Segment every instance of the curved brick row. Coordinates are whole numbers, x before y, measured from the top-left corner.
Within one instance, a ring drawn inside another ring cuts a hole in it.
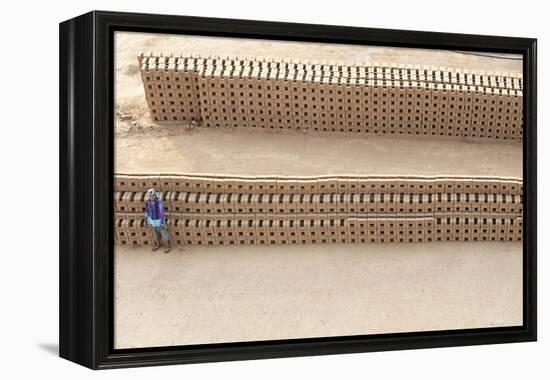
[[[313,63],[271,59],[177,57],[168,55],[145,53],[138,57],[146,97],[153,121],[195,123],[206,127],[284,129],[384,135],[430,135],[517,140],[522,140],[522,76],[508,73],[481,73],[438,67],[411,67],[387,64],[366,66],[362,64],[352,65]]]

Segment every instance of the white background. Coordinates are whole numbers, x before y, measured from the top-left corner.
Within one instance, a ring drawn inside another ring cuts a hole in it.
[[[549,177],[550,147],[542,145],[549,140],[544,117],[548,98],[544,98],[549,87],[547,70],[550,33],[548,11],[541,1],[458,1],[446,3],[442,1],[318,1],[306,2],[275,0],[267,1],[148,1],[142,0],[98,1],[53,2],[12,1],[3,3],[1,14],[0,54],[2,111],[0,126],[0,152],[2,160],[1,192],[2,254],[0,282],[1,302],[0,323],[1,376],[6,379],[19,378],[126,378],[130,379],[155,378],[322,378],[349,377],[447,379],[548,378],[550,373],[548,361],[550,349],[547,311],[550,273],[545,255],[549,245],[547,220],[542,217],[550,212],[548,203],[544,198]],[[539,195],[539,342],[531,343],[283,359],[93,372],[57,357],[58,327],[58,33],[58,23],[93,9],[343,25],[448,32],[535,37],[539,39],[539,131],[538,135]]]

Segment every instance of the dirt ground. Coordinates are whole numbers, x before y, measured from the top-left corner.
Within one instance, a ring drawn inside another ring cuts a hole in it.
[[[243,247],[189,247],[175,249],[169,254],[153,252],[148,248],[116,247],[116,294],[115,317],[116,347],[155,346],[363,334],[519,325],[522,323],[522,266],[521,243],[452,243],[335,245]]]
[[[175,248],[169,255],[153,253],[147,248],[115,247],[115,339],[117,348],[271,339],[515,325],[522,323],[522,249],[520,243],[454,243],[400,244],[204,247]],[[522,176],[522,146],[518,143],[407,137],[399,138],[239,130],[186,129],[181,126],[154,124],[149,117],[136,57],[140,50],[185,53],[273,56],[352,62],[383,62],[432,65],[499,72],[521,72],[521,60],[490,58],[456,52],[319,44],[287,43],[270,41],[123,33],[115,36],[115,104],[117,113],[115,123],[115,173],[223,173],[241,175],[400,174],[498,175],[518,177]]]
[[[363,138],[352,138],[348,136],[288,134],[241,130],[214,130],[203,128],[171,134],[167,127],[154,138],[148,133],[116,138],[116,149],[115,172],[120,173],[205,173],[249,175],[388,174],[435,175],[498,175],[522,178],[522,145],[517,143],[489,143],[454,141],[444,138],[393,138],[385,137]]]

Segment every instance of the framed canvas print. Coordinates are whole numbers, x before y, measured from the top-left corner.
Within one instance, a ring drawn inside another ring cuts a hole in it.
[[[536,39],[124,13],[93,12],[60,23],[60,356],[91,368],[106,368],[531,341],[536,339]]]

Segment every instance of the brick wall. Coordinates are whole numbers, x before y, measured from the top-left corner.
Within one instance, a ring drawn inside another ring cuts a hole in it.
[[[522,76],[511,73],[489,73],[439,67],[425,67],[383,64],[366,65],[359,63],[354,65],[332,62],[304,62],[271,58],[175,56],[168,54],[141,53],[138,58],[147,101],[153,121],[189,123],[212,128],[238,128],[304,130],[326,132],[342,132],[373,135],[425,135],[510,140],[522,140]]]
[[[145,192],[150,187],[155,187],[165,206],[166,217],[172,241],[179,244],[198,245],[342,243],[367,243],[454,241],[522,241],[522,180],[513,178],[485,177],[356,176],[352,175],[309,177],[253,177],[194,175],[131,175],[117,174],[115,178],[114,206],[115,210],[115,234],[117,243],[135,245],[152,244],[152,234],[143,217]]]

